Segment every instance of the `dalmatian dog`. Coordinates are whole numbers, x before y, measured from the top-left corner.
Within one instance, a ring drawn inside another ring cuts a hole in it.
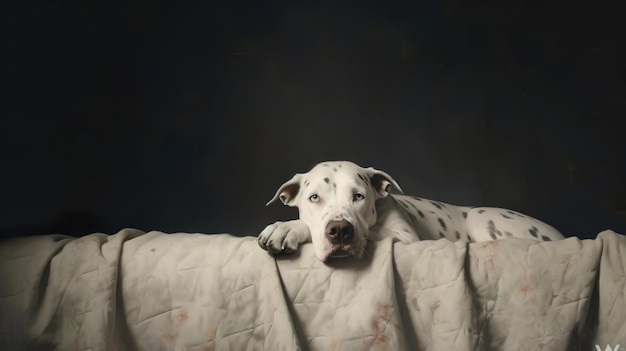
[[[386,237],[391,237],[403,243],[444,238],[454,241],[480,242],[512,237],[547,241],[564,239],[563,235],[553,227],[533,218],[511,210],[488,207],[470,207],[458,206],[411,196],[388,194],[391,186],[402,192],[400,186],[389,174],[371,167],[364,168],[347,161],[322,162],[308,172],[297,174],[281,186],[267,205],[279,199],[284,205],[298,208],[300,219],[282,222],[278,221],[266,227],[258,236],[259,246],[273,254],[295,252],[300,244],[312,241],[315,254],[322,262],[330,258],[352,257],[357,260],[363,258],[368,240],[376,241]]]

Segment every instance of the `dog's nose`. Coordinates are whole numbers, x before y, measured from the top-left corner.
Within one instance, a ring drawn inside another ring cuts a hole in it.
[[[351,241],[354,236],[354,231],[353,227],[351,223],[344,219],[339,221],[333,221],[329,222],[326,228],[326,235],[329,240],[334,244]]]

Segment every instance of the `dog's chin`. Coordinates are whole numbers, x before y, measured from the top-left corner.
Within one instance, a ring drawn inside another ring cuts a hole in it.
[[[356,260],[360,260],[362,258],[364,251],[363,249],[358,249],[354,248],[352,244],[345,244],[341,245],[331,245],[325,253],[324,257],[321,258],[322,261],[325,261],[329,259],[343,259],[351,257]]]
[[[328,256],[328,258],[334,258],[332,259],[343,258],[353,256],[355,256],[351,252],[339,249],[332,251]]]

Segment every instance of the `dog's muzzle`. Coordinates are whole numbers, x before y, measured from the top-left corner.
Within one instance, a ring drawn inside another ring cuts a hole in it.
[[[332,246],[332,251],[329,256],[334,258],[345,257],[353,254],[352,246],[352,242],[355,236],[353,224],[348,221],[343,219],[338,221],[330,221],[326,227],[326,237]]]

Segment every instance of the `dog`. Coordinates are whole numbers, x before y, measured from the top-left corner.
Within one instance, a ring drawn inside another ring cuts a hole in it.
[[[410,243],[420,240],[434,240],[443,238],[455,241],[480,242],[512,237],[548,241],[565,239],[563,235],[553,227],[529,216],[511,210],[489,207],[475,207],[457,206],[421,198],[388,193],[392,186],[402,193],[400,186],[389,174],[371,167],[365,169],[349,161],[330,161],[318,164],[307,173],[298,173],[280,187],[266,206],[279,199],[284,205],[299,208],[299,219],[284,222],[278,221],[265,227],[257,239],[260,247],[273,254],[295,252],[300,244],[312,241],[316,257],[322,261],[332,258],[352,257],[358,260],[363,257],[368,240],[376,241],[389,236],[403,243]]]

